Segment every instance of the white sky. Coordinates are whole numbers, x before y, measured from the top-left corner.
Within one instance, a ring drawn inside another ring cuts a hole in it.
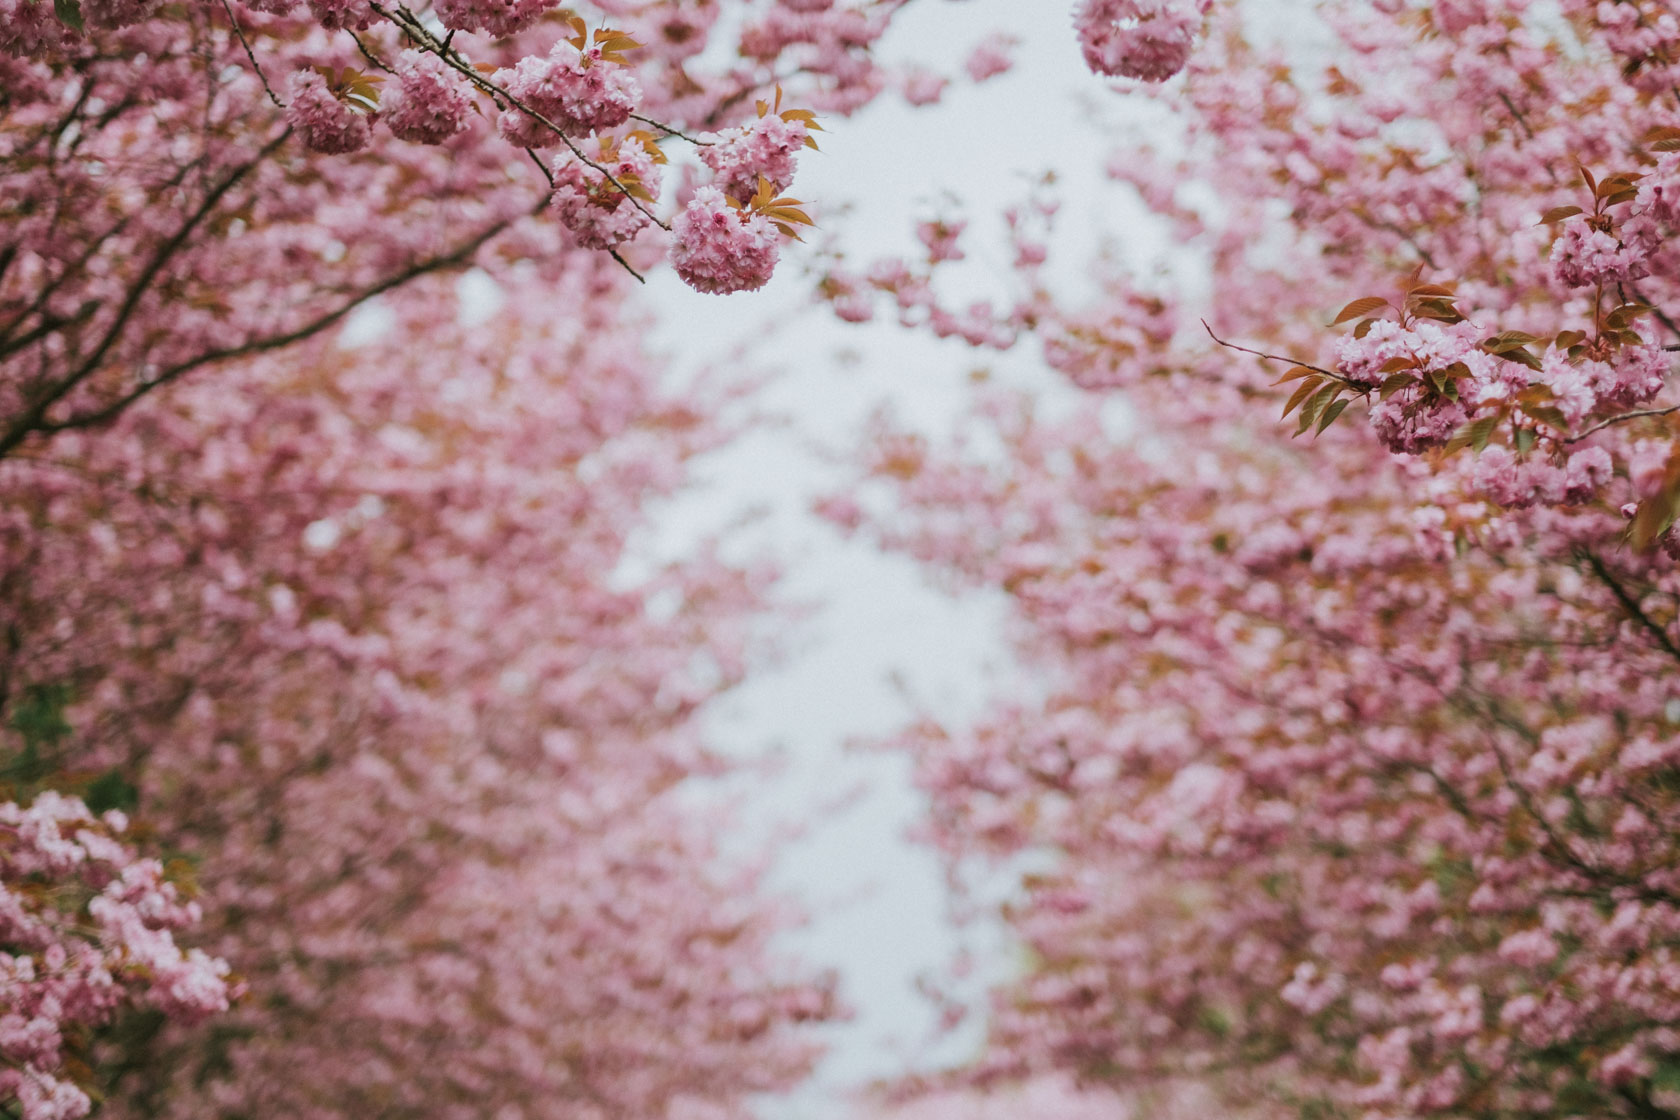
[[[713,738],[748,758],[771,752],[783,762],[779,774],[752,788],[745,835],[778,845],[774,883],[802,898],[814,921],[787,941],[789,950],[839,971],[856,1019],[829,1030],[832,1049],[813,1084],[792,1098],[765,1101],[764,1120],[828,1120],[843,1112],[845,1089],[922,1064],[959,1061],[977,1046],[979,1025],[929,1050],[934,1011],[913,988],[917,974],[939,972],[965,937],[979,950],[981,977],[1008,973],[1011,955],[994,932],[959,933],[947,920],[943,879],[935,856],[903,839],[922,802],[909,783],[906,759],[846,748],[850,741],[890,733],[919,708],[958,722],[981,711],[986,697],[1020,686],[1004,641],[1002,596],[953,599],[935,589],[913,563],[843,539],[808,511],[813,498],[835,489],[851,470],[839,457],[857,447],[865,418],[885,403],[899,419],[935,436],[946,433],[970,399],[968,373],[982,365],[1002,380],[1066,397],[1029,342],[1003,357],[881,323],[855,328],[810,305],[797,247],[764,292],[722,298],[691,293],[666,270],[654,274],[646,294],[658,313],[653,347],[672,356],[679,373],[715,364],[776,374],[754,403],[787,421],[732,444],[700,464],[696,485],[660,511],[648,555],[679,555],[691,542],[757,516],[729,535],[742,554],[774,553],[787,573],[781,596],[819,608],[789,638],[785,663],[757,676],[713,714]],[[952,198],[972,217],[956,306],[986,294],[1003,307],[1012,293],[999,213],[1047,169],[1057,169],[1064,203],[1051,253],[1061,289],[1076,296],[1095,254],[1107,248],[1133,266],[1157,259],[1166,249],[1128,195],[1099,176],[1107,142],[1091,116],[1121,114],[1124,99],[1087,73],[1079,59],[1066,0],[917,0],[884,42],[884,57],[915,57],[955,79],[939,106],[911,110],[892,96],[850,120],[824,119],[823,153],[805,153],[792,193],[811,203],[823,234],[834,234],[856,268],[881,255],[916,256],[913,221],[946,213]],[[960,69],[970,48],[993,29],[1019,36],[1016,69],[978,87]],[[808,825],[798,839],[781,839],[777,825]],[[861,786],[864,793],[840,809],[835,799]]]

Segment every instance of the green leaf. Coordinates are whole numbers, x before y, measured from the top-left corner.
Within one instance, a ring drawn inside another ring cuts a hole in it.
[[[1336,419],[1351,401],[1352,397],[1333,401],[1323,412],[1319,420],[1315,436],[1324,432]]]
[[[1338,383],[1332,382],[1325,385],[1308,400],[1301,410],[1299,426],[1295,434],[1297,436],[1305,432],[1316,420],[1320,411],[1328,406],[1341,391],[1343,387]]]
[[[71,698],[70,688],[61,684],[46,684],[27,687],[16,705],[8,722],[13,729],[21,734],[27,744],[53,745],[70,733],[71,729],[64,716],[64,710]]]
[[[94,813],[102,813],[114,809],[132,813],[138,805],[139,790],[127,780],[119,769],[112,769],[101,775],[86,787],[84,801]]]
[[[79,33],[85,32],[85,26],[79,0],[54,0],[54,6],[55,14],[62,23]]]
[[[1392,374],[1384,380],[1379,390],[1379,399],[1385,401],[1395,393],[1409,386],[1418,382],[1418,378],[1410,373],[1398,372]]]
[[[1533,429],[1525,428],[1519,428],[1516,433],[1515,438],[1516,447],[1519,454],[1525,454],[1533,448],[1537,439],[1536,434]]]
[[[1491,435],[1501,418],[1500,414],[1492,413],[1462,426],[1451,438],[1445,446],[1445,453],[1450,455],[1467,446],[1471,446],[1478,452],[1485,448]]]

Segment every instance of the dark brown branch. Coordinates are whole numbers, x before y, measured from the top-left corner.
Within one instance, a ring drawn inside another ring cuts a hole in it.
[[[652,118],[632,113],[629,118],[647,124],[668,135],[675,136],[699,147],[707,147],[712,146],[711,142],[703,141],[680,130],[667,125]]]
[[[0,331],[0,339],[5,339],[32,315],[40,313],[52,296],[71,278],[80,274],[90,260],[112,239],[123,234],[138,212],[131,211],[94,239],[78,257],[42,288],[28,306],[12,318]],[[167,181],[149,188],[149,193],[154,196],[168,192],[181,184],[204,161],[202,155],[180,167]]]
[[[639,282],[646,284],[645,278],[624,259],[617,250],[609,248],[607,251],[612,258],[628,272]]]
[[[93,315],[100,305],[95,299],[84,302],[72,315],[66,317],[44,316],[41,322],[33,329],[15,339],[0,343],[0,362],[44,337],[64,327],[76,325],[84,322]]]
[[[170,259],[184,246],[193,232],[216,207],[224,196],[253,169],[276,150],[291,133],[289,127],[260,149],[254,158],[234,168],[223,180],[210,190],[202,202],[171,237],[159,247],[132,286],[112,322],[91,354],[73,371],[33,399],[0,437],[0,458],[14,450],[30,433],[42,427],[48,410],[96,370],[122,333],[143,298]]]
[[[137,386],[101,408],[59,422],[39,424],[39,431],[50,432],[101,426],[113,420],[131,405],[153,391],[203,366],[248,357],[282,348],[307,339],[334,325],[366,302],[428,273],[466,264],[482,245],[508,226],[512,220],[503,218],[448,253],[416,263],[358,292],[339,306],[292,330],[230,347],[209,351],[169,367],[150,380]],[[10,449],[0,445],[0,456]]]
[[[1577,556],[1588,563],[1597,577],[1609,588],[1628,615],[1656,639],[1661,648],[1680,663],[1680,649],[1665,629],[1647,614],[1635,599],[1595,553],[1585,549],[1577,551]]]

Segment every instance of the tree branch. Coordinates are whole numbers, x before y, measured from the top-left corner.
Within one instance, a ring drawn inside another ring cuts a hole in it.
[[[1586,561],[1600,581],[1609,588],[1628,615],[1655,638],[1663,650],[1680,663],[1680,648],[1670,636],[1667,631],[1647,614],[1629,592],[1594,553],[1585,549],[1579,549],[1576,556]]]
[[[267,144],[250,160],[238,166],[214,187],[175,233],[159,247],[136,280],[103,337],[93,351],[76,369],[31,401],[0,437],[0,458],[14,449],[32,432],[41,428],[48,410],[96,370],[119,337],[143,298],[167,263],[184,245],[192,233],[215,208],[230,190],[283,143],[291,131],[288,127]]]
[[[178,363],[98,409],[63,421],[38,425],[38,430],[48,433],[99,426],[111,422],[131,405],[153,391],[203,366],[256,355],[285,347],[304,340],[332,326],[372,298],[401,286],[424,274],[465,264],[483,244],[510,225],[512,219],[501,219],[448,253],[416,263],[358,292],[341,305],[292,330],[205,353]],[[12,449],[0,442],[0,457]]]

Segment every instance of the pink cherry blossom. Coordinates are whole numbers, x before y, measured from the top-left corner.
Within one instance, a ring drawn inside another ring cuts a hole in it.
[[[471,96],[458,78],[437,55],[410,50],[403,53],[396,63],[397,83],[381,100],[381,119],[391,133],[404,141],[438,145],[468,128],[472,105]]]
[[[680,278],[701,292],[721,294],[758,289],[769,281],[780,251],[780,235],[762,215],[729,207],[727,197],[716,187],[701,187],[672,224],[675,241],[671,253],[672,264]]]

